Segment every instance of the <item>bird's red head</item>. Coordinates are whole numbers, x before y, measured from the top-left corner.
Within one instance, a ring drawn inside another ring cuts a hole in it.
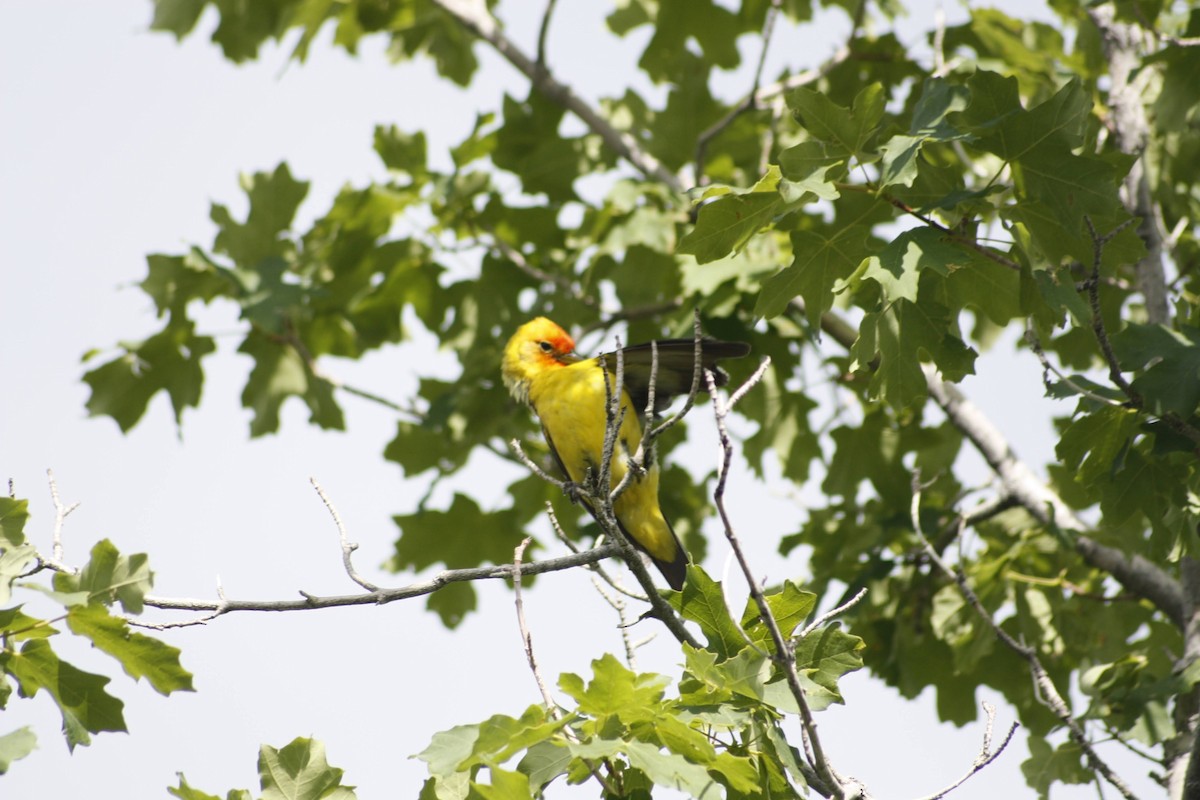
[[[505,384],[516,399],[527,401],[529,383],[538,373],[580,361],[579,357],[574,353],[575,343],[569,334],[557,324],[545,317],[538,317],[526,323],[517,329],[505,347],[502,363],[502,374]]]

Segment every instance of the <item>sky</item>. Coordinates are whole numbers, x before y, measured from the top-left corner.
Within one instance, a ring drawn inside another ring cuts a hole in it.
[[[237,174],[271,169],[282,159],[313,185],[300,217],[311,221],[340,187],[386,176],[370,145],[376,123],[426,131],[434,161],[469,130],[479,109],[497,108],[502,91],[523,92],[520,77],[481,45],[484,67],[468,93],[439,81],[425,62],[392,66],[377,43],[366,43],[357,59],[331,49],[324,35],[305,65],[287,63],[286,48],[266,47],[258,62],[235,68],[206,40],[216,17],[205,14],[198,35],[181,43],[147,29],[152,7],[145,0],[4,2],[0,4],[0,470],[31,503],[30,539],[48,550],[53,519],[45,469],[53,468],[64,501],[82,503],[65,524],[66,561],[81,564],[94,541],[109,537],[123,553],[148,552],[156,575],[155,595],[213,599],[219,582],[229,597],[271,599],[354,591],[342,568],[336,531],[308,479],[321,481],[360,547],[355,564],[370,581],[397,586],[412,580],[380,571],[397,532],[389,516],[410,511],[426,486],[380,458],[397,420],[380,408],[347,397],[348,433],[321,433],[310,428],[298,403],[284,408],[282,434],[251,441],[239,396],[249,365],[233,352],[237,322],[227,311],[205,314],[207,329],[228,332],[207,365],[203,403],[177,431],[163,397],[127,436],[110,419],[86,417],[82,353],[146,335],[156,327],[152,304],[134,285],[145,276],[145,255],[211,243],[210,201],[244,212]],[[0,720],[0,733],[32,724],[40,748],[0,780],[0,796],[54,800],[84,796],[161,797],[182,771],[192,786],[214,793],[257,786],[257,746],[282,746],[298,735],[318,738],[362,798],[415,796],[425,775],[424,764],[410,759],[438,731],[503,713],[515,715],[540,698],[521,651],[510,590],[494,582],[479,586],[480,610],[450,633],[418,602],[290,614],[233,614],[207,625],[163,633],[195,676],[196,693],[163,698],[125,676],[113,661],[64,636],[54,643],[65,659],[114,678],[109,690],[124,700],[129,734],[102,734],[70,756],[59,732],[60,719],[50,699],[12,700]],[[937,723],[931,696],[909,704],[862,673],[842,680],[847,703],[820,715],[821,731],[835,764],[885,797],[918,797],[934,791],[966,772],[979,748],[983,724],[958,729]],[[545,674],[590,674],[589,660],[622,648],[613,615],[579,570],[542,577],[524,599],[529,626]],[[1035,465],[1051,455],[1046,406],[1022,402],[1040,392],[1037,366],[1002,354],[964,387],[1008,432]],[[608,4],[562,2],[551,40],[550,64],[587,97],[619,89],[630,77],[595,63],[631,63],[641,42],[569,44],[598,26]],[[782,562],[773,552],[778,536],[796,529],[801,511],[780,487],[756,488],[734,471],[730,511],[776,579],[806,572],[799,553]],[[413,392],[417,364],[430,361],[431,340],[422,338],[356,363],[330,363],[329,372],[394,398]],[[999,761],[952,796],[962,799],[1023,796],[1020,736]],[[480,503],[493,508],[512,473],[484,459],[470,473]],[[779,52],[824,58],[841,29],[835,26],[781,40]],[[641,651],[639,668],[677,676],[680,654],[664,634]],[[507,18],[514,38],[533,42],[536,18]],[[711,432],[693,421],[697,452],[711,453]],[[720,571],[726,552],[713,541],[709,571]],[[911,25],[924,24],[933,6],[916,3]],[[594,796],[594,790],[558,788],[551,796]],[[1094,796],[1087,787],[1055,796]],[[1001,726],[1012,717],[1000,703]]]

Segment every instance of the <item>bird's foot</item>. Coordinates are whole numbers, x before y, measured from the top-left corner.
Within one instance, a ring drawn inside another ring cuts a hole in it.
[[[569,480],[565,480],[562,485],[562,491],[569,499],[571,503],[576,505],[581,503],[583,498],[584,490],[581,484]]]

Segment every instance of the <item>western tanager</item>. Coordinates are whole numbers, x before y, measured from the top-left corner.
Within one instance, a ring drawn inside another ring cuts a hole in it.
[[[615,377],[617,361],[615,352],[588,360],[576,354],[574,340],[559,326],[547,318],[537,318],[521,326],[505,346],[501,374],[513,397],[531,407],[540,421],[551,451],[568,480],[581,485],[590,469],[594,479],[599,472],[606,430],[604,368]],[[685,550],[660,509],[658,497],[659,466],[650,453],[644,474],[634,479],[612,506],[622,531],[651,558],[673,589],[683,586],[688,559]],[[621,403],[624,411],[611,461],[611,486],[616,487],[625,476],[629,459],[635,454],[643,438],[640,420],[648,402],[652,365],[652,346],[647,343],[622,349],[623,381]],[[670,397],[691,390],[696,343],[688,338],[657,341],[657,370],[654,383],[656,407],[665,406]],[[713,370],[719,385],[725,383],[726,375],[715,368],[717,359],[742,357],[750,351],[747,344],[701,339],[703,368]]]

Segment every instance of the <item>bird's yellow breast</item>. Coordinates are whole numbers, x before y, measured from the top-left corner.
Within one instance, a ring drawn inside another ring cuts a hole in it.
[[[606,428],[605,403],[606,399],[605,372],[595,361],[590,360],[545,370],[533,377],[529,384],[529,400],[571,481],[583,484],[590,468],[594,477],[600,469]],[[662,515],[658,502],[658,464],[651,461],[645,475],[631,483],[614,504],[614,511],[623,525],[654,557],[669,561],[675,557],[676,547],[674,536]],[[613,488],[625,477],[628,461],[637,451],[642,435],[638,409],[634,408],[627,393],[622,391],[623,416],[611,462],[610,482]]]

